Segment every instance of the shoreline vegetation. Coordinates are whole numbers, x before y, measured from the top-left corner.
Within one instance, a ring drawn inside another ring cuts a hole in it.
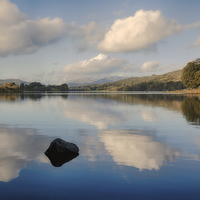
[[[84,91],[89,92],[93,92],[124,91],[142,91],[146,92],[151,91],[161,91],[165,93],[179,93],[196,94],[200,94],[200,58],[188,63],[182,70],[179,70],[161,75],[156,75],[140,77],[135,77],[124,79],[110,83],[98,84],[85,85],[70,87],[66,84],[56,85],[49,85],[45,86],[39,82],[33,82],[27,85],[28,84],[21,83],[19,86],[13,82],[0,85],[0,92],[11,92],[9,93],[16,92],[44,92],[48,93],[59,92],[66,92],[70,91],[75,92],[79,92]]]
[[[125,92],[129,92],[133,91],[138,92],[152,92],[157,91],[165,93],[171,93],[200,94],[200,87],[196,88],[186,89],[188,88],[178,89],[177,91],[176,87],[184,87],[180,82],[160,83],[153,83],[155,82],[150,83],[144,82],[140,84],[137,84],[132,87],[127,87],[116,88],[116,90],[111,90],[101,89],[103,90],[97,89],[90,89],[88,88],[92,86],[85,86],[80,89],[71,89],[66,86],[67,85],[66,83],[64,87],[62,86],[54,86],[34,87],[30,87],[24,86],[27,88],[25,89],[21,88],[13,82],[8,84],[4,82],[4,85],[0,85],[0,93],[30,93],[28,92],[35,93],[46,93],[67,92]]]
[[[193,89],[184,89],[180,90],[168,91],[164,91],[164,93],[179,93],[192,94],[200,94],[200,86],[199,88]]]
[[[42,84],[39,82],[33,82],[27,85],[24,85],[24,83],[21,83],[19,87],[15,82],[10,82],[12,83],[5,83],[2,85],[0,85],[0,93],[18,93],[35,92],[51,93],[54,92],[68,92],[68,86],[67,84],[55,85],[48,85],[46,86]]]

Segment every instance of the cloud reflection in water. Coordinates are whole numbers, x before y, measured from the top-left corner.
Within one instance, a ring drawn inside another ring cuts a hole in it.
[[[107,129],[109,124],[113,124],[112,125],[121,123],[126,120],[127,120],[127,116],[120,110],[116,110],[113,106],[106,105],[107,101],[101,101],[97,99],[83,98],[72,98],[68,98],[67,102],[69,106],[63,110],[64,116],[68,118],[73,119],[92,125],[96,126],[97,128],[101,130],[103,129]]]
[[[159,115],[154,111],[155,112],[151,111],[142,110],[141,113],[141,117],[142,117],[144,121],[150,122],[154,122],[159,121]]]
[[[43,153],[45,149],[49,144],[49,139],[46,135],[46,138],[42,136],[38,135],[35,129],[27,128],[9,128],[5,126],[1,126],[0,129],[0,141],[4,141],[0,143],[0,181],[7,182],[19,176],[19,172],[23,169],[26,168],[27,164],[33,160],[36,160],[43,163],[47,163],[49,162],[47,158],[45,157]]]
[[[152,169],[159,170],[166,160],[166,162],[171,162],[175,161],[177,156],[180,154],[178,150],[172,150],[168,148],[166,144],[155,141],[155,138],[151,136],[145,135],[144,136],[142,132],[138,131],[113,130],[112,130],[108,130],[104,131],[100,131],[99,134],[101,140],[105,145],[106,149],[113,158],[114,161],[118,164],[128,166],[132,166],[138,168],[140,171],[145,169],[152,170]]]

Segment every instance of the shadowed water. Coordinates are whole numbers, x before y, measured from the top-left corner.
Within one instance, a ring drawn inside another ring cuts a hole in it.
[[[42,94],[0,94],[0,191],[2,199],[132,199],[200,199],[199,185],[200,181],[200,108],[200,96],[173,94],[151,93],[96,93]],[[79,156],[57,168],[53,166],[44,153],[55,138],[61,138],[66,141],[76,144],[79,148]]]

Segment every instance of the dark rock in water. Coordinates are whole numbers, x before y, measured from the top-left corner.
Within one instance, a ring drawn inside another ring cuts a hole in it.
[[[48,157],[51,162],[53,166],[58,167],[62,166],[65,163],[70,161],[79,155],[79,150],[78,146],[72,143],[69,143],[59,138],[58,138],[54,140],[53,140],[50,145],[48,149],[45,151],[45,155]]]

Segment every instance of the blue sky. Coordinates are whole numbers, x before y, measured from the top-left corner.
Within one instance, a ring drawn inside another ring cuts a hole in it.
[[[26,81],[39,81],[46,84],[57,84],[66,83],[71,80],[87,77],[100,78],[113,75],[122,76],[146,76],[154,74],[161,74],[183,68],[188,62],[199,57],[200,45],[200,19],[199,15],[200,1],[196,0],[187,1],[183,0],[109,0],[96,1],[88,0],[84,1],[78,0],[71,1],[67,0],[9,0],[0,0],[0,79],[15,78],[19,78]]]

